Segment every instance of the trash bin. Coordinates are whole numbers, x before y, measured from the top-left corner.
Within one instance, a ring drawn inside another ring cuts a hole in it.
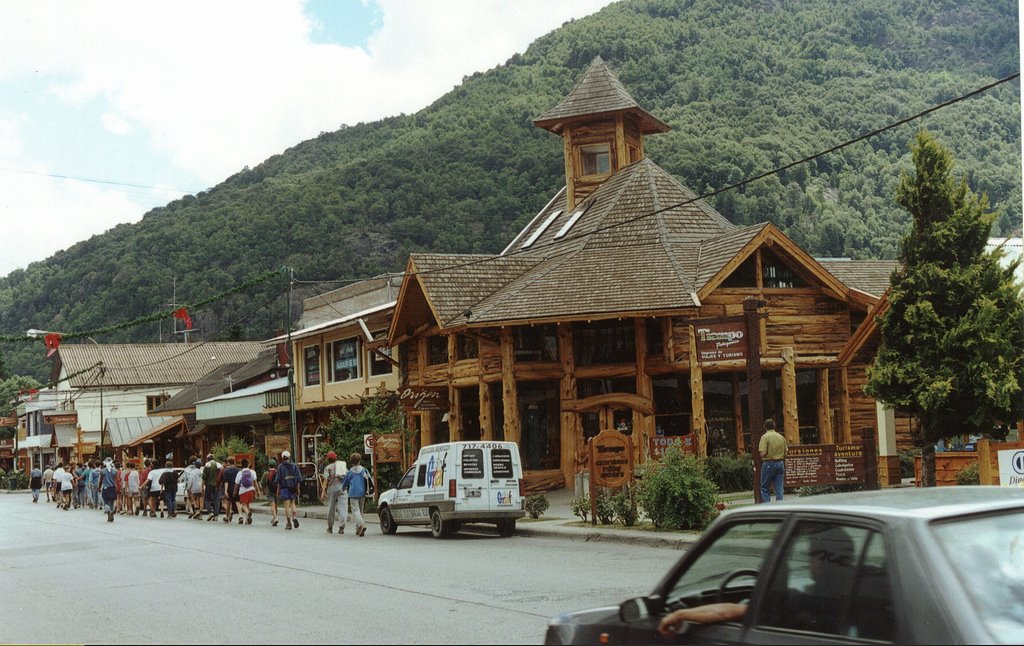
[[[589,471],[581,471],[583,472],[576,473],[574,479],[574,497],[578,498],[582,496],[588,496],[590,491],[589,486]]]

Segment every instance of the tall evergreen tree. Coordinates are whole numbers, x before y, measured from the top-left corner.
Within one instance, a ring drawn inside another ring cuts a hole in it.
[[[880,320],[882,342],[874,364],[869,368],[866,391],[885,403],[910,412],[919,420],[925,486],[934,485],[934,442],[957,435],[990,433],[996,421],[1018,420],[1024,407],[1024,302],[1013,272],[1016,262],[1009,267],[1000,265],[1001,251],[991,253],[984,251],[994,216],[988,209],[988,197],[970,192],[965,181],[952,178],[953,156],[926,132],[920,132],[912,148],[915,175],[902,173],[896,201],[912,215],[912,230],[903,240],[900,257],[902,267],[893,274],[888,298],[891,305]]]

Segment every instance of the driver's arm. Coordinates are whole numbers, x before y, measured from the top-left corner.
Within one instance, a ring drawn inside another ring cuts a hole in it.
[[[658,626],[658,630],[662,635],[670,636],[678,632],[684,622],[688,621],[696,623],[716,623],[736,620],[741,618],[746,614],[747,604],[729,603],[714,603],[692,608],[685,608],[677,610],[664,617]]]

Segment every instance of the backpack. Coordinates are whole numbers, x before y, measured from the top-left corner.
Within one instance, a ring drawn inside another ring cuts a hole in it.
[[[246,468],[242,470],[240,482],[242,488],[249,488],[253,486],[253,477],[251,469]]]
[[[369,477],[364,471],[365,487],[365,492],[366,496],[371,496],[375,493],[375,489],[373,481],[371,477]]]
[[[290,462],[286,462],[278,468],[279,475],[284,487],[288,488],[291,492],[297,492],[300,480],[300,474],[297,465]]]

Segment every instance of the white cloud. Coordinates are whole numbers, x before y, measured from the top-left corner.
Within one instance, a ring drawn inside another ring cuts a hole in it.
[[[245,166],[251,166],[325,130],[423,108],[459,83],[463,76],[494,67],[568,19],[592,13],[610,0],[381,0],[381,29],[370,38],[366,49],[310,42],[314,21],[304,13],[302,0],[191,0],[172,2],[139,2],[131,0],[0,2],[0,88],[43,81],[54,107],[92,116],[92,121],[73,126],[135,137],[150,147],[138,154],[166,158],[166,164],[211,186]],[[61,183],[32,183],[39,196],[16,205],[0,194],[0,214],[48,203],[47,217],[95,223],[82,237],[108,229],[112,212],[121,213],[133,200],[126,197],[116,207],[106,202],[111,191],[85,187],[77,205],[65,201],[70,191]],[[0,164],[90,176],[90,168],[65,168],[50,158],[34,156],[29,146],[8,143],[7,130],[45,129],[43,122],[17,122],[0,103]],[[160,195],[133,213],[117,216],[133,222],[150,207],[174,198]],[[30,259],[38,261],[58,247],[51,246]],[[138,177],[105,178],[137,183]],[[2,263],[0,273],[10,271],[10,263]],[[169,167],[164,183],[173,184]]]

